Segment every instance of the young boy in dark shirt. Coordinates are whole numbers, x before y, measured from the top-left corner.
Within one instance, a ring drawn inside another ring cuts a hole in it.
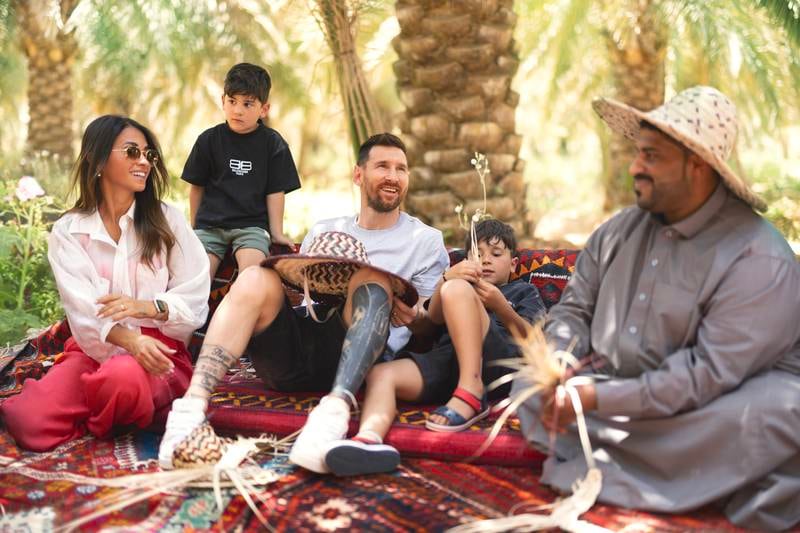
[[[490,218],[475,225],[481,263],[465,260],[446,270],[429,303],[428,312],[431,322],[445,325],[447,329],[431,351],[376,365],[369,373],[359,432],[353,439],[334,441],[326,453],[326,464],[336,475],[352,475],[392,471],[400,462],[398,450],[381,442],[396,415],[396,399],[425,403],[449,401],[432,412],[425,426],[430,430],[448,432],[461,431],[489,414],[486,386],[512,370],[490,362],[519,356],[519,349],[511,333],[523,335],[528,325],[543,317],[545,308],[536,287],[521,280],[508,282],[517,265],[515,237],[511,226]],[[507,385],[494,392],[499,395],[508,394]],[[469,253],[469,238],[465,246]]]
[[[182,179],[190,183],[190,221],[209,256],[211,279],[230,245],[240,270],[261,263],[269,253],[270,243],[289,245],[294,244],[283,234],[284,195],[300,187],[299,177],[288,144],[277,131],[264,125],[262,120],[268,116],[271,79],[264,68],[241,62],[231,68],[225,78],[222,105],[226,121],[203,132],[196,141],[183,170]]]

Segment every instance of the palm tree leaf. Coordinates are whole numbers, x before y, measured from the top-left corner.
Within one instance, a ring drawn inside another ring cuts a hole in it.
[[[773,20],[782,25],[786,32],[788,37],[794,42],[795,46],[800,46],[800,3],[796,0],[752,0],[755,4],[764,9],[769,13]]]

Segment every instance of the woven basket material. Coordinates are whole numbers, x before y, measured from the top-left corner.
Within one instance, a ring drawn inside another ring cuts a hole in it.
[[[312,297],[325,296],[345,297],[350,279],[360,269],[367,268],[384,275],[389,279],[395,296],[411,307],[418,299],[418,292],[408,281],[392,273],[369,264],[367,253],[362,243],[351,235],[341,232],[323,232],[315,237],[305,254],[292,254],[273,256],[266,259],[261,265],[274,269],[288,285],[302,292],[306,282]]]

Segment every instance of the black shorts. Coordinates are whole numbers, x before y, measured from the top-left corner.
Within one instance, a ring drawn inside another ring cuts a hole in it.
[[[443,403],[449,400],[458,383],[459,367],[455,350],[449,335],[445,334],[429,352],[423,353],[405,352],[402,356],[411,358],[419,368],[423,381],[423,391],[417,402],[426,404]],[[493,364],[497,360],[519,357],[520,351],[516,344],[501,327],[492,321],[483,342],[482,349],[483,358],[482,365],[482,378],[484,385],[489,385],[496,379],[513,371],[513,369]],[[498,399],[508,396],[512,384],[508,383],[489,392],[489,399]]]
[[[314,303],[315,313],[322,323],[313,320],[306,307],[300,306],[293,308],[286,297],[283,306],[273,322],[265,329],[252,337],[245,352],[250,358],[256,372],[268,389],[287,392],[304,392],[329,391],[333,383],[341,355],[342,346],[347,329],[341,315],[341,308]]]

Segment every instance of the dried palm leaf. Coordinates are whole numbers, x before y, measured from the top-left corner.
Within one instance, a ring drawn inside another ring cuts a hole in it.
[[[264,506],[269,507],[269,503],[259,492],[259,488],[271,484],[283,476],[278,471],[259,465],[253,458],[263,455],[285,456],[299,431],[287,437],[280,439],[265,435],[255,438],[239,438],[228,445],[220,460],[213,464],[200,464],[196,466],[168,471],[137,474],[111,479],[96,479],[98,485],[119,487],[123,489],[91,503],[96,510],[58,527],[56,531],[72,531],[91,521],[157,495],[165,493],[178,493],[188,488],[212,489],[221,513],[224,508],[221,489],[234,487],[244,499],[260,522],[269,530],[274,530],[260,511],[250,495],[254,495]]]
[[[549,346],[540,325],[529,329],[525,338],[520,341],[522,355],[521,359],[497,361],[503,366],[515,368],[515,371],[493,382],[489,387],[496,387],[514,379],[519,379],[531,384],[511,400],[493,427],[488,438],[473,456],[477,457],[489,447],[508,418],[527,400],[537,394],[555,388],[558,400],[569,398],[575,411],[580,438],[588,468],[587,476],[573,485],[571,496],[549,505],[540,507],[534,510],[550,509],[550,515],[528,513],[497,519],[472,522],[451,529],[452,532],[536,531],[545,529],[558,528],[575,533],[609,531],[603,528],[578,519],[594,505],[602,487],[602,474],[595,464],[582,407],[576,387],[589,378],[575,377],[566,380],[567,366],[577,369],[580,362],[571,354],[572,346],[566,351],[553,351]]]
[[[471,459],[479,457],[493,442],[510,416],[514,414],[523,403],[536,394],[555,388],[564,381],[567,366],[576,369],[580,366],[578,360],[569,352],[573,347],[569,347],[567,351],[552,351],[546,340],[540,323],[527,329],[525,337],[517,340],[523,355],[519,358],[496,360],[494,364],[515,370],[499,378],[489,385],[490,390],[496,388],[513,380],[520,380],[531,385],[515,397],[510,399],[510,403],[502,411],[485,442],[473,455]]]

